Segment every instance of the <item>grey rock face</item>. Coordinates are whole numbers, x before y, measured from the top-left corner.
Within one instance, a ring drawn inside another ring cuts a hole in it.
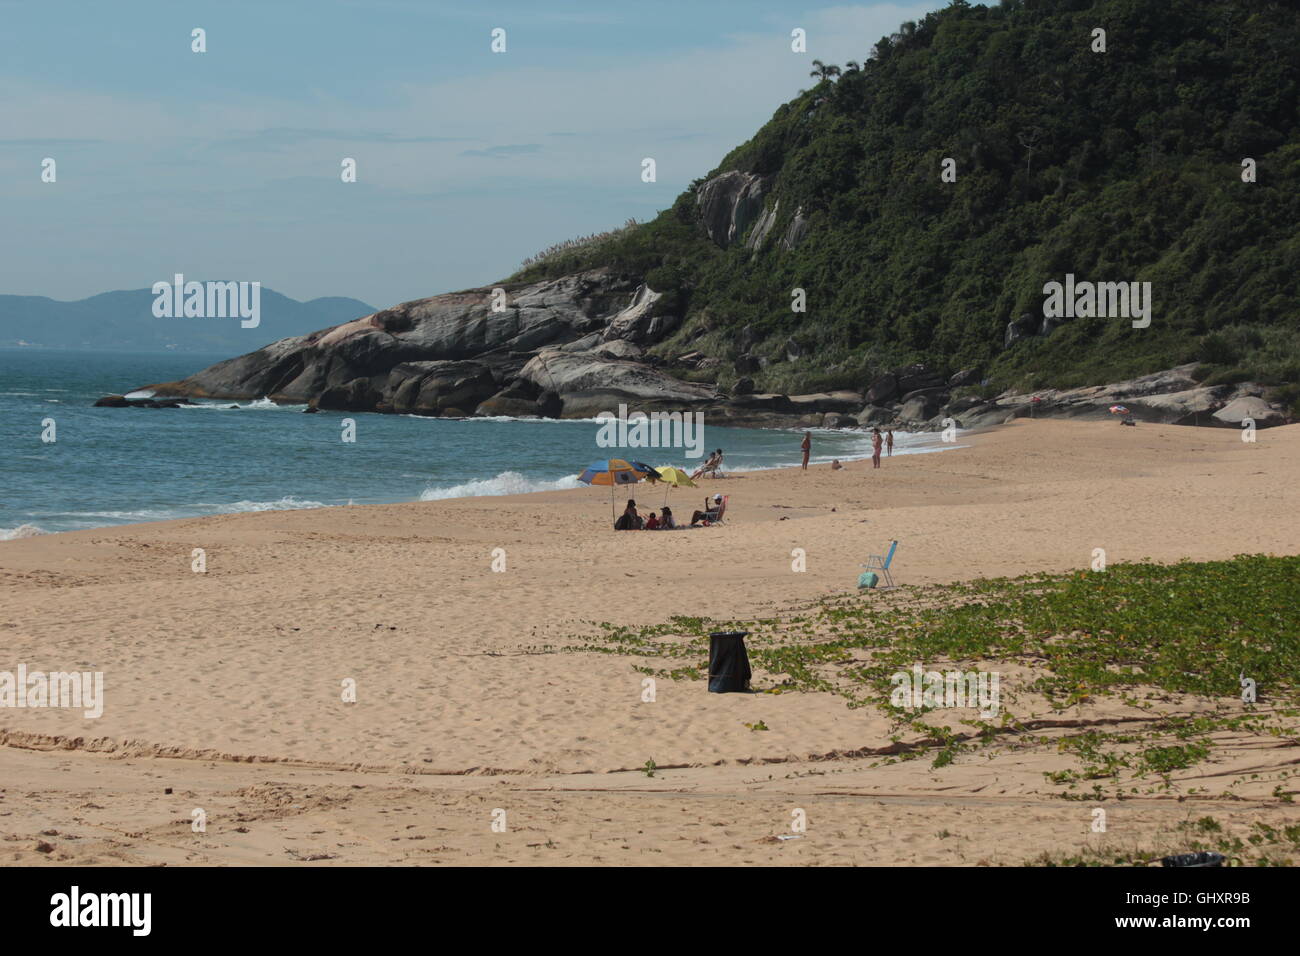
[[[864,426],[880,425],[894,422],[897,417],[896,409],[877,405],[868,405],[860,411],[856,418],[859,425]]]
[[[390,371],[383,393],[383,399],[394,412],[424,415],[437,415],[446,413],[448,409],[474,409],[497,391],[496,383],[489,369],[481,363],[469,361],[425,361],[399,364]],[[358,406],[354,406],[355,410],[364,410]]]
[[[1247,395],[1235,399],[1214,413],[1212,417],[1218,422],[1228,426],[1240,426],[1245,419],[1250,418],[1257,427],[1267,427],[1283,424],[1286,419],[1285,415],[1259,397]]]
[[[1008,347],[1021,338],[1034,335],[1038,330],[1040,323],[1040,318],[1030,313],[1023,313],[1020,317],[1008,323],[1004,337],[1004,348]]]
[[[899,412],[899,418],[906,421],[915,422],[924,422],[935,416],[943,404],[943,396],[926,391],[912,393],[912,397],[904,401]]]
[[[861,393],[845,390],[828,393],[816,393],[788,396],[789,403],[798,413],[834,413],[847,415],[855,413],[863,405],[863,397]]]
[[[1255,420],[1258,427],[1267,427],[1285,422],[1286,414],[1258,397],[1259,387],[1251,383],[1236,385],[1201,386],[1191,376],[1196,364],[1189,364],[1123,382],[1063,390],[1048,389],[1031,394],[1006,393],[998,397],[996,404],[998,408],[1027,414],[1033,398],[1041,399],[1033,414],[1090,418],[1110,418],[1109,407],[1118,404],[1128,408],[1135,419],[1182,425],[1235,424],[1233,417],[1248,407],[1261,414]],[[1217,414],[1229,407],[1233,407],[1223,415]],[[1249,404],[1236,404],[1249,399]]]
[[[590,417],[602,411],[615,411],[620,403],[628,404],[629,410],[680,409],[713,401],[718,397],[714,389],[679,381],[657,370],[629,361],[607,359],[595,353],[567,353],[554,348],[540,352],[526,364],[519,374],[519,379],[559,395],[562,417]]]
[[[731,171],[717,176],[699,186],[696,198],[702,221],[711,240],[724,248],[739,240],[763,213],[763,200],[769,180],[756,174]]]
[[[774,226],[778,215],[780,203],[778,199],[760,215],[754,227],[745,242],[746,247],[752,250],[760,247]]]
[[[797,247],[806,236],[809,226],[808,221],[804,218],[800,206],[784,232],[780,241],[780,245],[784,250],[789,251]]]
[[[538,402],[541,392],[533,383],[516,380],[477,406],[474,414],[484,416],[533,417],[539,416]]]
[[[939,387],[945,384],[944,377],[937,372],[921,364],[915,364],[895,371],[899,393],[905,395],[910,392],[922,389]]]
[[[512,377],[539,348],[576,342],[606,327],[608,317],[627,312],[626,305],[637,285],[601,269],[520,287],[508,294],[506,311],[493,313],[491,288],[447,294],[410,302],[313,334],[281,340],[246,355],[222,362],[183,380],[150,386],[160,395],[236,399],[269,398],[293,403],[316,400],[332,389],[328,402],[358,403],[369,393],[353,382],[367,378],[372,392],[384,396],[401,384],[387,388],[389,373],[404,363],[475,360],[491,370],[499,385]],[[401,401],[421,401],[407,391]],[[470,409],[492,393],[494,389],[469,404]]]
[[[651,313],[654,305],[663,296],[643,284],[634,293],[631,303],[612,318],[602,336],[606,341],[623,340],[631,342],[646,342],[665,333],[668,329],[662,321],[655,323]]]

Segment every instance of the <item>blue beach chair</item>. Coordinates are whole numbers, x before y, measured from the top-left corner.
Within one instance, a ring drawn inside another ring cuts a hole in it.
[[[866,564],[860,566],[866,570],[879,572],[888,587],[896,587],[890,571],[893,558],[898,544],[898,540],[892,540],[886,556],[870,555]]]

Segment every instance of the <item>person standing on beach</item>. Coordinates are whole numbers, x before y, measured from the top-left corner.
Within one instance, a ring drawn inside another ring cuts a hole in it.
[[[873,468],[880,468],[882,445],[882,435],[878,428],[873,428],[872,437],[873,456],[872,454]]]
[[[894,436],[892,428],[887,431],[886,442],[888,456],[892,457],[894,445]]]
[[[809,462],[811,443],[811,437],[810,432],[805,432],[801,445],[802,455],[802,470],[807,470]]]

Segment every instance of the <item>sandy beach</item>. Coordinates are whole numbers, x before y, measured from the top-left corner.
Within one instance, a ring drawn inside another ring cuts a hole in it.
[[[1249,444],[1233,429],[1025,420],[963,438],[955,450],[868,462],[733,475],[669,494],[679,521],[716,490],[731,496],[725,525],[663,533],[613,533],[608,488],[204,518],[74,532],[0,542],[0,669],[103,671],[106,704],[97,720],[70,709],[0,709],[0,863],[153,864],[900,864],[1016,864],[1097,847],[1176,847],[1178,826],[1210,813],[1230,831],[1300,822],[1300,811],[1274,795],[1300,757],[1294,742],[1225,734],[1212,760],[1176,774],[1169,790],[1108,803],[1108,831],[1091,832],[1093,804],[1067,799],[1043,776],[1069,763],[1047,736],[1065,726],[1150,721],[1153,713],[1106,701],[1074,707],[1051,728],[998,742],[937,769],[927,760],[881,762],[892,736],[888,718],[830,693],[707,694],[703,680],[661,680],[647,703],[638,656],[582,649],[606,624],[640,628],[683,614],[720,620],[787,619],[825,596],[854,594],[860,563],[899,539],[894,571],[900,585],[925,586],[1034,572],[1087,570],[1101,547],[1109,564],[1300,552],[1300,425],[1264,430]],[[1167,699],[1160,713],[1196,713],[1207,701]],[[660,509],[664,488],[634,487],[642,508]],[[792,811],[806,811],[807,831],[791,833]],[[207,815],[206,833],[190,829],[195,808]],[[206,572],[193,571],[194,549],[203,549]],[[344,681],[355,681],[355,703],[343,701]],[[505,810],[505,831],[493,830],[494,810]],[[776,683],[756,670],[756,690]],[[791,569],[800,548],[807,570]]]

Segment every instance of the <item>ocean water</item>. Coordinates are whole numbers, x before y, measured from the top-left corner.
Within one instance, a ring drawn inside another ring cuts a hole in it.
[[[95,399],[147,383],[180,379],[228,355],[100,353],[0,348],[0,539],[100,526],[224,513],[506,494],[581,486],[575,476],[590,462],[609,457],[635,458],[655,466],[672,463],[692,472],[698,462],[679,449],[612,449],[596,445],[601,426],[594,421],[488,419],[454,420],[388,415],[335,413],[303,414],[303,406],[276,406],[268,401],[214,402],[181,409],[93,408]],[[706,415],[703,447],[724,449],[726,466],[734,472],[799,464],[801,431],[710,426]],[[870,457],[870,438],[862,431],[813,430],[813,462]],[[935,434],[896,433],[895,455],[947,450]],[[343,418],[356,420],[356,443],[341,442]],[[54,420],[55,442],[41,441],[46,419]],[[608,489],[590,489],[594,501],[607,502]]]

